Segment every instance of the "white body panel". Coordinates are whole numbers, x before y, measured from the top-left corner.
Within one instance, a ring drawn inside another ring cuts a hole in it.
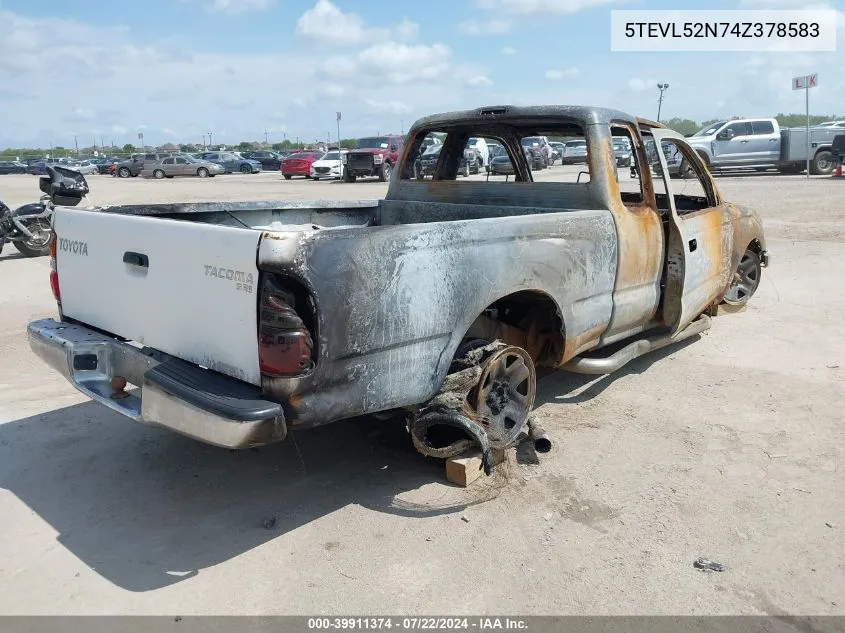
[[[81,322],[256,385],[260,384],[257,332],[258,273],[256,259],[260,231],[173,220],[113,214],[59,207],[53,217],[57,238],[57,265],[63,314]],[[149,262],[148,268],[123,262],[126,252],[144,254]]]

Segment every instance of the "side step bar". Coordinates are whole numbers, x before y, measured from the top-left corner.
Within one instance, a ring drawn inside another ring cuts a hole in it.
[[[598,358],[575,357],[563,365],[561,369],[575,373],[600,375],[613,373],[631,361],[650,352],[684,340],[707,330],[711,327],[711,318],[707,315],[701,315],[698,319],[692,322],[683,330],[678,333],[673,337],[669,335],[661,335],[642,338],[631,343],[608,357]]]

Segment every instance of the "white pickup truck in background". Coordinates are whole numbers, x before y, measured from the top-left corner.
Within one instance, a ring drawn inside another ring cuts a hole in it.
[[[761,170],[776,168],[783,174],[796,174],[806,170],[807,154],[807,130],[803,127],[782,129],[774,118],[749,118],[718,121],[707,126],[687,139],[690,144],[714,172],[722,168],[755,168]],[[825,127],[810,127],[810,172],[814,175],[826,175],[832,173],[836,163],[831,150],[834,137],[845,132],[840,129]]]

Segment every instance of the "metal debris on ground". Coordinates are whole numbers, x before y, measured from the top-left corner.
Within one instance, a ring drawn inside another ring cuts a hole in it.
[[[263,523],[264,528],[271,530],[276,528],[278,524],[278,520],[276,516],[272,516],[265,519]]]
[[[717,562],[712,561],[705,558],[699,558],[694,561],[693,566],[697,569],[704,571],[710,571],[721,572],[726,571],[727,567]]]

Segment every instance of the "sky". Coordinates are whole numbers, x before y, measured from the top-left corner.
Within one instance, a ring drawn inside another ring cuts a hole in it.
[[[0,147],[73,146],[75,135],[80,146],[135,143],[142,132],[145,144],[200,143],[209,131],[215,144],[251,141],[313,140],[337,139],[336,112],[341,111],[341,138],[403,132],[419,117],[440,112],[502,104],[527,105],[558,104],[608,106],[651,119],[657,117],[657,82],[669,83],[660,116],[691,118],[698,121],[731,116],[763,116],[804,111],[804,92],[791,90],[791,77],[818,72],[820,85],[810,93],[813,113],[845,115],[845,61],[834,53],[639,53],[610,51],[610,13],[612,9],[701,9],[837,8],[839,40],[842,44],[844,0],[709,0],[701,3],[654,0],[313,0],[145,0],[138,2],[91,0],[0,0]]]

